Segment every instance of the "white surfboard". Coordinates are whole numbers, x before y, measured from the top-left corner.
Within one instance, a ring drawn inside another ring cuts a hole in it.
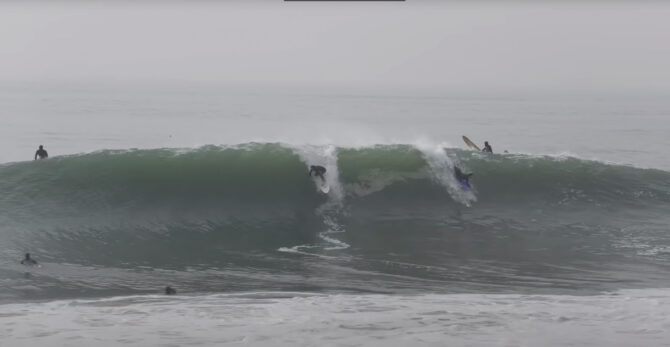
[[[314,182],[317,187],[317,190],[322,192],[322,193],[326,194],[329,192],[330,188],[327,182],[326,182],[318,177],[313,177]]]

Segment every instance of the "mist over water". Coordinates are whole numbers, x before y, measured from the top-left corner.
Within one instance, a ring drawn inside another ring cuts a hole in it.
[[[670,145],[670,79],[667,74],[670,5],[659,2],[460,2],[423,0],[399,2],[292,2],[262,1],[189,1],[3,2],[0,6],[0,339],[2,345],[77,346],[229,345],[278,346],[536,346],[662,346],[670,339],[670,162],[666,153]],[[307,175],[310,164],[325,166],[329,193],[321,192],[319,179]],[[486,140],[494,147],[491,155],[466,149],[463,134],[481,146]],[[453,175],[456,167],[473,175],[469,191]],[[32,161],[37,145],[45,145],[49,159]],[[30,267],[19,262],[28,251],[39,265]]]

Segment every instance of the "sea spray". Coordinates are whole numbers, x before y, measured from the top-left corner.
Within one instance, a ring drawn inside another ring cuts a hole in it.
[[[319,146],[309,145],[291,147],[291,150],[299,156],[301,160],[306,166],[306,172],[308,172],[310,166],[316,165],[325,167],[326,171],[325,178],[326,182],[331,188],[328,196],[338,203],[342,203],[344,196],[344,191],[341,183],[339,179],[338,159],[337,154],[337,148],[332,145]]]
[[[339,178],[339,173],[337,151],[337,147],[330,145],[324,146],[305,146],[293,147],[292,150],[298,155],[308,168],[313,165],[318,165],[326,168],[325,181],[331,187],[330,191],[326,194],[327,201],[315,209],[315,214],[322,219],[324,230],[320,231],[318,235],[321,241],[325,242],[325,245],[301,245],[290,247],[281,247],[277,250],[285,252],[299,252],[305,254],[313,254],[314,250],[322,249],[327,251],[345,249],[350,246],[346,243],[334,238],[333,234],[341,233],[345,232],[344,227],[340,224],[339,219],[343,212],[345,201],[345,194],[343,186]],[[312,251],[307,253],[306,249]]]
[[[446,153],[444,145],[440,144],[436,145],[422,143],[418,143],[414,146],[421,152],[429,167],[433,178],[437,183],[444,187],[449,194],[456,200],[467,206],[471,206],[471,204],[477,200],[475,194],[470,190],[464,190],[454,176],[454,166],[459,164],[453,162]]]

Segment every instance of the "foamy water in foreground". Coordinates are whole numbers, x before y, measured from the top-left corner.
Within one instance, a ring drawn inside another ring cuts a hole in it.
[[[666,346],[670,335],[670,291],[666,289],[628,290],[594,296],[544,295],[498,295],[466,294],[444,295],[431,294],[410,296],[400,295],[329,295],[306,293],[279,293],[275,292],[197,296],[134,296],[92,300],[66,300],[35,304],[12,304],[0,306],[0,336],[5,346],[110,346],[114,345],[135,346],[233,345],[276,346],[567,346],[575,345],[608,346]]]

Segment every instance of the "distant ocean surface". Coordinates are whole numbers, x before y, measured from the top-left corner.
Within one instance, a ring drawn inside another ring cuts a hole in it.
[[[274,346],[349,345],[397,346],[414,345],[591,345],[602,346],[665,345],[670,337],[670,158],[670,99],[661,95],[407,92],[395,91],[147,86],[0,86],[0,339],[11,345],[203,345],[240,344]],[[309,165],[326,166],[330,193],[322,194],[308,175]],[[481,146],[486,139],[493,147],[494,155],[468,150],[460,136],[466,135]],[[464,190],[452,175],[455,166],[473,174],[471,190]],[[31,161],[38,144],[46,146],[50,159]],[[18,263],[28,251],[42,266],[29,268]],[[175,297],[160,294],[168,284],[178,291]]]

